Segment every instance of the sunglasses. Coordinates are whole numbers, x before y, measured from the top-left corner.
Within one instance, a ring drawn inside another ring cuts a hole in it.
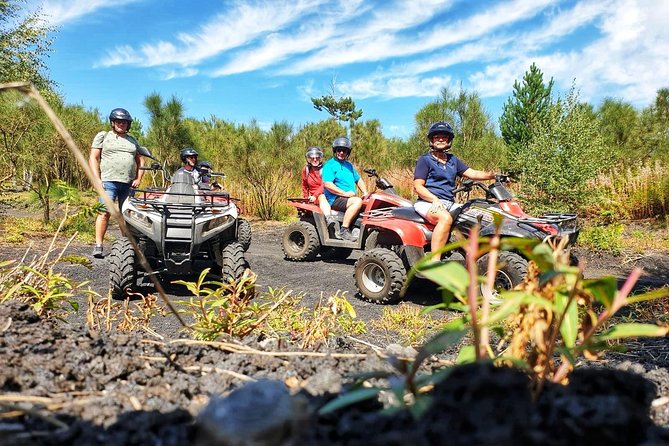
[[[342,147],[338,147],[333,150],[336,152],[350,152],[350,149]]]
[[[436,140],[438,140],[449,141],[453,139],[451,136],[447,135],[436,135],[432,137],[433,141]]]
[[[311,161],[320,161],[321,159],[321,157],[309,157],[308,159]]]

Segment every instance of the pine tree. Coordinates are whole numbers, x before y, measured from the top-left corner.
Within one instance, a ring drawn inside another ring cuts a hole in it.
[[[510,167],[514,170],[518,169],[522,170],[522,166],[514,165],[514,159],[521,153],[531,140],[534,134],[546,120],[549,107],[551,103],[551,95],[554,82],[552,78],[546,87],[543,80],[543,74],[537,66],[533,63],[523,77],[522,84],[515,80],[513,94],[504,105],[503,112],[500,118],[500,128],[503,138],[509,149],[509,157]]]

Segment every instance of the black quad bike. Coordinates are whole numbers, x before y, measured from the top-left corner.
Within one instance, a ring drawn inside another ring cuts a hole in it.
[[[248,265],[244,255],[251,242],[251,228],[248,221],[240,218],[238,208],[227,192],[218,192],[195,186],[192,175],[178,170],[171,178],[160,164],[155,162],[150,166],[143,169],[161,173],[168,187],[160,187],[132,190],[131,195],[123,204],[122,213],[124,220],[154,272],[169,275],[185,275],[197,271],[197,267],[216,265],[221,273],[223,281],[240,277]],[[108,259],[110,267],[110,286],[112,298],[123,299],[127,290],[133,290],[144,273],[141,269],[129,239],[121,237],[112,243]],[[207,171],[211,177],[223,175]]]
[[[358,239],[354,241],[340,240],[336,235],[343,220],[344,213],[333,210],[331,216],[324,215],[317,203],[310,202],[303,198],[288,198],[289,202],[297,210],[299,221],[289,225],[284,232],[282,240],[282,247],[286,259],[292,261],[314,261],[320,253],[321,258],[328,260],[344,260],[351,254],[354,249],[368,249],[376,245],[375,233],[367,229],[367,220],[364,216],[375,210],[385,210],[396,207],[412,207],[413,203],[397,194],[389,181],[379,176],[375,169],[362,170],[370,177],[374,177],[376,190],[363,198],[363,204],[360,216],[354,221],[351,229],[353,233],[358,235]]]
[[[432,233],[434,226],[428,222],[411,207],[396,207],[389,209],[372,210],[363,215],[368,231],[375,233],[377,247],[365,251],[356,262],[354,272],[355,284],[361,298],[376,303],[391,303],[401,299],[401,290],[406,281],[407,271],[429,252]],[[532,217],[526,214],[505,185],[509,180],[506,175],[498,175],[491,185],[465,179],[455,193],[466,193],[467,199],[464,203],[454,205],[450,212],[453,218],[451,242],[455,229],[467,237],[474,225],[480,225],[480,236],[489,236],[495,233],[494,215],[498,215],[503,219],[500,229],[502,237],[532,238],[547,241],[559,237],[567,237],[569,246],[576,241],[579,231],[576,214],[567,213],[548,213],[540,217]],[[488,290],[482,284],[481,292],[486,293],[491,300],[495,300],[496,290],[511,289],[521,282],[527,273],[527,260],[517,252],[501,251],[499,257],[494,290]],[[464,264],[465,260],[464,252],[455,250],[444,254],[442,262],[457,261]],[[485,198],[469,198],[469,194],[475,187],[484,192]],[[487,254],[479,260],[479,270],[487,265]]]

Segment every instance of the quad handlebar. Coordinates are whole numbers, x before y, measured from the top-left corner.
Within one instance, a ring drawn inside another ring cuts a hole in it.
[[[491,185],[469,179],[465,179],[458,188],[454,189],[453,193],[454,195],[460,192],[470,193],[475,188],[481,189],[485,194],[487,199],[497,199],[501,201],[507,200],[513,198],[504,185],[504,183],[510,183],[511,180],[508,174],[497,174],[494,181]]]

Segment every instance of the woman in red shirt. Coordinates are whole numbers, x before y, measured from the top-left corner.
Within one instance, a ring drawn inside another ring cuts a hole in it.
[[[306,154],[306,159],[307,163],[302,172],[302,183],[303,197],[308,199],[311,202],[317,202],[326,219],[330,220],[331,214],[331,208],[324,194],[324,188],[321,173],[321,169],[323,165],[323,151],[318,147],[313,146],[308,148]]]

